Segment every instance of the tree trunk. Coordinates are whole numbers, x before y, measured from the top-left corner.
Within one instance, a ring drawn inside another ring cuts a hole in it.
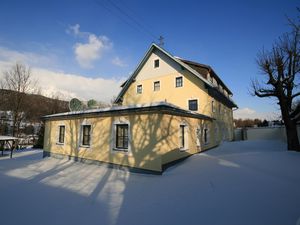
[[[298,138],[297,127],[296,122],[291,119],[290,116],[286,99],[285,99],[281,97],[279,101],[281,110],[282,118],[284,122],[286,130],[286,134],[288,147],[288,150],[299,151],[300,151],[299,139]]]
[[[286,123],[285,122],[286,130],[287,142],[288,146],[288,150],[300,151],[300,147],[298,138],[297,127],[296,123],[292,122],[294,121],[290,121]]]

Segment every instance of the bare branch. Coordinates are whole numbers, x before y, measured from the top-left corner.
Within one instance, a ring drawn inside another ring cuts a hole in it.
[[[297,93],[291,96],[292,100],[293,99],[298,96],[300,96],[300,92]]]

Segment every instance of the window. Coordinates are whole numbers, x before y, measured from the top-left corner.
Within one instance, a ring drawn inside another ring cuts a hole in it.
[[[176,87],[182,87],[183,85],[183,78],[181,77],[176,77]]]
[[[187,145],[188,147],[187,132],[187,125],[183,124],[180,124],[179,129],[179,149],[182,150],[186,150],[188,149]]]
[[[196,146],[199,147],[200,147],[201,143],[201,128],[196,128]]]
[[[197,111],[198,109],[198,100],[190,100],[188,101],[189,109],[189,110],[193,111]]]
[[[63,125],[59,126],[59,131],[58,142],[59,144],[63,144],[64,142],[65,131],[65,127],[66,126]]]
[[[158,68],[159,66],[159,59],[155,59],[157,60],[154,60],[154,68]]]
[[[117,149],[128,150],[129,141],[128,128],[128,124],[116,124],[116,141],[115,146]]]
[[[155,81],[154,84],[154,91],[159,91],[160,89],[160,81]]]
[[[185,146],[185,126],[184,125],[180,125],[180,147],[182,150]]]
[[[204,137],[203,135],[204,140],[204,144],[208,144],[209,142],[209,129],[208,128],[204,128]]]
[[[84,146],[90,146],[91,134],[91,125],[82,125],[82,140],[81,144]]]
[[[137,92],[138,94],[142,94],[142,85],[137,85]]]
[[[215,112],[214,101],[212,101],[211,103],[212,109],[213,114]]]

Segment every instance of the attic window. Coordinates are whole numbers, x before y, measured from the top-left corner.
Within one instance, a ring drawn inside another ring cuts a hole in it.
[[[154,68],[158,68],[159,66],[159,59],[155,59],[157,60],[154,60]]]
[[[183,85],[183,78],[181,77],[176,77],[176,87],[182,87]]]
[[[137,94],[142,94],[142,85],[137,85]]]

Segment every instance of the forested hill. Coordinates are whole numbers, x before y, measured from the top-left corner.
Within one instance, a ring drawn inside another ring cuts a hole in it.
[[[60,100],[57,98],[51,98],[36,94],[23,94],[21,102],[19,105],[20,110],[26,114],[26,120],[35,121],[40,121],[42,116],[56,113],[65,112],[69,112],[68,102]],[[0,89],[0,111],[14,111],[15,108],[18,107],[17,102],[17,96],[18,92],[13,91],[4,89]]]

